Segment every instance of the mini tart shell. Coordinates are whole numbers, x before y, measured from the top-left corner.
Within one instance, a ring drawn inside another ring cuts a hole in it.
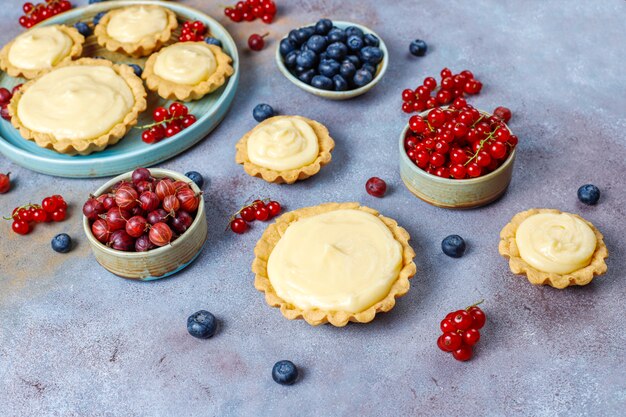
[[[205,42],[192,42],[210,49],[216,59],[217,66],[215,72],[206,80],[194,85],[179,84],[161,77],[154,72],[154,66],[157,58],[161,52],[151,55],[146,62],[142,77],[145,79],[148,89],[155,92],[161,97],[168,100],[190,101],[200,99],[206,95],[216,90],[224,84],[227,78],[233,75],[232,58],[228,55],[217,45],[210,45]]]
[[[0,52],[0,68],[12,77],[22,77],[28,79],[33,79],[57,67],[80,57],[82,53],[85,40],[84,36],[79,33],[77,29],[63,25],[53,25],[70,37],[73,44],[68,55],[51,68],[39,69],[24,69],[13,65],[9,59],[9,52],[15,41],[15,39],[4,46]]]
[[[398,225],[395,220],[382,216],[375,210],[362,206],[355,202],[346,203],[327,203],[316,206],[295,210],[284,214],[268,227],[256,245],[254,252],[255,256],[252,266],[252,270],[255,274],[255,289],[265,293],[266,303],[273,307],[279,307],[282,314],[289,320],[303,319],[312,326],[329,323],[337,327],[343,327],[349,322],[367,323],[373,320],[377,313],[390,311],[395,305],[397,298],[403,296],[409,291],[410,285],[409,280],[416,272],[416,266],[413,260],[415,253],[409,243],[410,237],[407,231]],[[387,296],[362,312],[354,313],[339,311],[325,311],[317,309],[308,309],[304,310],[287,302],[278,296],[271,284],[267,271],[267,263],[272,251],[291,223],[303,218],[342,209],[351,209],[363,211],[377,216],[389,229],[395,238],[402,246],[402,267],[396,280],[392,285]]]
[[[504,257],[509,259],[509,265],[512,272],[521,275],[526,275],[529,281],[534,285],[549,285],[555,288],[562,289],[574,285],[583,286],[589,284],[596,275],[601,275],[608,269],[604,259],[608,257],[608,250],[603,240],[603,236],[595,226],[583,218],[575,214],[566,213],[586,223],[593,231],[597,240],[596,249],[592,256],[590,264],[585,267],[567,274],[560,274],[541,271],[528,264],[521,256],[516,241],[516,232],[520,224],[526,219],[536,214],[547,213],[560,214],[564,212],[554,209],[547,209],[535,208],[516,214],[512,219],[502,230],[500,234],[499,253]]]
[[[136,76],[132,68],[127,65],[117,65],[107,60],[101,59],[84,58],[55,67],[52,71],[61,67],[80,65],[85,66],[105,66],[113,68],[126,82],[134,95],[135,103],[124,119],[114,126],[105,134],[92,139],[74,140],[58,140],[52,135],[31,130],[22,124],[17,111],[19,102],[24,92],[38,80],[32,80],[23,85],[13,96],[8,106],[12,125],[20,131],[21,136],[25,139],[34,141],[38,146],[56,151],[60,153],[71,155],[79,154],[84,155],[103,150],[108,146],[115,144],[137,123],[138,115],[147,108],[146,98],[147,94],[140,78]]]
[[[107,26],[110,20],[113,16],[130,7],[139,7],[137,6],[130,6],[112,10],[106,13],[100,20],[94,31],[98,44],[112,52],[119,52],[135,58],[147,56],[160,49],[172,36],[173,31],[178,27],[178,21],[175,13],[169,9],[164,7],[153,5],[140,5],[146,8],[158,8],[163,10],[167,16],[167,25],[161,32],[147,36],[136,42],[121,42],[109,36],[107,30]]]
[[[335,146],[335,142],[331,137],[327,128],[319,122],[300,116],[274,116],[263,121],[241,138],[236,145],[236,162],[243,165],[245,172],[254,177],[258,177],[270,183],[284,183],[291,184],[297,181],[306,179],[316,174],[320,171],[321,167],[330,163],[332,157],[331,153]],[[290,170],[278,171],[263,167],[250,161],[247,150],[247,145],[248,139],[256,130],[282,118],[295,118],[304,121],[310,125],[314,131],[318,139],[319,153],[318,157],[311,163],[302,167]]]

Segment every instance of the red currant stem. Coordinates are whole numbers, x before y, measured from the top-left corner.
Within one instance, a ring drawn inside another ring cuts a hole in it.
[[[229,226],[232,222],[241,212],[244,209],[252,206],[252,202],[258,200],[259,200],[265,203],[271,201],[271,199],[269,198],[256,197],[251,196],[246,200],[245,201],[244,205],[236,212],[232,215],[230,217],[226,229],[227,231]]]
[[[15,214],[9,217],[2,216],[4,217],[1,217],[5,220],[14,220],[15,216],[16,216],[18,211],[21,209],[31,208],[32,207],[39,208],[41,207],[37,204],[35,204],[29,203],[18,207],[14,210]]]
[[[269,32],[264,33],[266,34],[261,35],[261,38],[265,38],[265,37],[269,36]]]
[[[471,162],[477,158],[479,152],[483,150],[484,145],[489,139],[493,138],[494,133],[499,129],[497,128],[492,132],[487,136],[487,137],[482,140],[481,140],[479,149],[475,152],[473,156],[463,165],[466,166]]]
[[[168,123],[175,120],[181,120],[186,116],[177,116],[179,117],[174,117],[167,119],[163,120],[160,122],[155,122],[153,123],[140,126],[136,126],[133,128],[138,129],[144,129],[151,128],[158,125],[165,123]]]
[[[484,299],[483,299],[479,301],[478,302],[471,305],[465,308],[466,312],[467,311],[473,307],[475,307],[483,303],[484,301]]]
[[[472,124],[471,128],[474,128],[478,123],[484,119],[484,115],[482,115]]]

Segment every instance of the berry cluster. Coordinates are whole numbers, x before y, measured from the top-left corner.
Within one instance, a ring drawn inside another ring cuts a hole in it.
[[[98,241],[116,250],[141,252],[164,246],[175,240],[191,226],[200,203],[200,196],[193,191],[187,182],[165,178],[154,178],[146,167],[133,170],[131,182],[123,181],[116,184],[109,192],[96,197],[90,197],[83,206],[83,213],[90,222],[92,233]]]
[[[16,91],[22,86],[22,84],[16,85],[10,92],[7,88],[0,87],[0,117],[10,122],[11,118],[8,109],[8,105]]]
[[[518,143],[518,138],[510,132],[503,119],[499,116],[482,114],[472,106],[468,104],[464,98],[458,97],[448,109],[437,108],[430,111],[427,116],[413,115],[409,121],[409,128],[405,137],[404,146],[408,157],[420,168],[431,174],[444,178],[461,179],[479,177],[495,170],[504,162]]]
[[[179,42],[195,42],[202,41],[206,35],[207,29],[205,25],[200,21],[187,21],[183,24],[181,33],[179,36]]]
[[[67,204],[61,195],[54,195],[43,199],[40,205],[36,204],[28,204],[14,209],[10,217],[4,217],[5,220],[12,220],[12,230],[16,233],[22,235],[28,234],[32,229],[32,223],[55,222],[60,222],[66,219]]]
[[[342,29],[334,26],[332,21],[328,19],[321,19],[314,25],[292,30],[285,39],[281,40],[279,50],[286,68],[301,81],[318,89],[340,91],[350,90],[362,87],[372,82],[377,73],[377,69],[384,57],[384,52],[379,48],[380,40],[373,34],[365,34],[360,28],[353,26]]]
[[[151,144],[159,141],[167,137],[172,137],[193,124],[197,121],[196,117],[192,114],[188,114],[188,107],[181,103],[175,102],[170,105],[168,109],[161,107],[156,108],[153,112],[153,117],[154,123],[136,127],[140,129],[145,129],[142,134],[142,140],[146,143]]]
[[[460,361],[466,361],[472,358],[473,352],[473,346],[476,345],[480,338],[480,334],[479,330],[484,326],[486,319],[486,315],[478,306],[482,301],[465,309],[449,313],[441,322],[440,327],[443,334],[438,338],[437,343],[438,347],[445,352],[451,352],[454,358]]]
[[[19,17],[19,24],[26,28],[30,28],[38,23],[62,12],[70,10],[73,6],[68,0],[44,0],[46,2],[34,4],[30,2],[27,2],[23,4],[22,8],[25,14]]]
[[[440,72],[441,78],[439,89],[436,80],[432,77],[426,77],[422,85],[413,90],[408,88],[402,91],[402,110],[407,113],[420,112],[440,106],[449,104],[459,97],[464,97],[465,93],[471,95],[480,93],[483,84],[475,78],[471,71],[465,70],[458,74],[453,74],[447,67]]]
[[[277,7],[273,0],[246,0],[244,1],[238,1],[234,7],[226,7],[224,11],[225,16],[234,22],[248,21],[248,22],[256,20],[258,18],[267,24],[271,24],[273,21],[277,11]]]
[[[232,216],[229,223],[231,229],[234,233],[241,234],[247,231],[249,226],[248,223],[257,220],[262,221],[266,221],[280,214],[282,209],[281,204],[275,201],[257,199],[250,204],[243,207]]]

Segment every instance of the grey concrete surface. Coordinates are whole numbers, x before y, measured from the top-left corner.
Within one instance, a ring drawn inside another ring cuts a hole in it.
[[[9,222],[0,225],[0,416],[454,416],[618,416],[626,407],[624,304],[626,173],[625,1],[589,1],[378,1],[279,1],[279,16],[274,24],[226,22],[216,1],[185,1],[222,20],[241,48],[241,85],[231,111],[217,130],[187,153],[160,165],[177,171],[197,170],[205,174],[210,240],[195,264],[171,279],[150,283],[129,282],[106,273],[92,257],[80,227],[80,208],[84,200],[103,180],[68,180],[31,173],[0,157],[0,171],[13,171],[15,190],[0,197],[0,212],[7,215],[16,204],[58,192],[71,202],[69,219],[65,223],[41,226],[25,238],[11,233]],[[290,209],[331,201],[360,201],[395,219],[411,233],[418,269],[409,294],[400,300],[394,310],[365,325],[309,327],[304,321],[286,321],[254,288],[250,268],[255,243],[265,227],[257,222],[249,233],[240,236],[224,231],[229,214],[251,195],[272,196]],[[521,140],[513,180],[505,198],[483,209],[452,212],[432,207],[414,198],[402,185],[398,172],[397,138],[407,118],[399,109],[401,90],[446,67],[472,70],[486,86],[471,102],[487,110],[506,104],[514,113],[511,126]],[[307,94],[286,81],[273,64],[275,41],[290,28],[325,17],[359,22],[376,30],[388,43],[391,62],[388,74],[371,93],[349,102],[330,102]],[[586,287],[561,290],[531,286],[524,277],[513,276],[497,251],[498,232],[516,212],[532,207],[551,207],[578,213],[593,222],[605,235],[610,252],[608,273]],[[251,110],[259,102],[268,102],[283,114],[300,114],[326,123],[337,143],[332,163],[311,180],[288,186],[270,185],[246,175],[234,161],[234,143],[254,125]],[[436,349],[439,321],[448,311],[463,307],[483,298],[488,321],[474,359],[462,364]],[[212,340],[199,341],[186,334],[186,317],[198,309],[209,309],[219,318],[222,327]],[[0,15],[0,43],[5,43],[20,32],[17,21],[22,0],[3,0]],[[292,387],[277,386],[269,376],[274,361],[292,359],[302,370],[302,379]],[[459,260],[441,254],[440,239],[454,232],[467,238],[469,252]],[[602,201],[595,207],[582,206],[575,197],[578,186],[591,182],[602,188]],[[375,199],[364,192],[365,179],[375,175],[386,179],[391,189],[385,199]],[[50,250],[49,240],[60,231],[71,234],[78,246],[64,256]],[[247,35],[269,30],[269,47],[260,53],[246,52]],[[414,38],[426,39],[430,48],[426,58],[408,56],[408,43]]]

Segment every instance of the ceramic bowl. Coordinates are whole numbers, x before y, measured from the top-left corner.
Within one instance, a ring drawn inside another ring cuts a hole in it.
[[[204,201],[201,197],[199,205],[193,224],[180,237],[168,245],[145,252],[126,252],[115,250],[99,242],[93,235],[87,218],[83,216],[83,228],[96,259],[104,268],[116,275],[126,278],[145,281],[154,280],[167,277],[181,270],[193,262],[202,249],[207,236],[207,224]],[[167,177],[188,182],[195,193],[199,193],[200,189],[184,175],[170,170],[152,168],[150,170],[153,176],[157,178]],[[128,172],[111,179],[103,185],[93,194],[98,196],[110,190],[115,183],[124,180],[130,180],[132,172]]]
[[[365,33],[375,35],[380,41],[379,47],[382,51],[384,55],[383,60],[378,64],[377,71],[372,81],[368,84],[362,87],[356,89],[344,91],[333,91],[318,89],[299,80],[296,76],[291,73],[285,65],[279,49],[280,40],[276,49],[275,57],[278,68],[287,79],[300,88],[314,95],[328,99],[335,100],[344,100],[356,97],[365,93],[374,87],[383,77],[387,69],[389,61],[389,54],[385,44],[381,37],[373,31],[365,26],[350,22],[342,21],[333,21],[334,26],[344,29],[350,26],[354,26],[360,29]],[[314,25],[314,23],[303,27]]]
[[[442,178],[428,173],[415,165],[408,157],[404,148],[404,138],[410,126],[406,125],[399,139],[400,169],[401,177],[406,187],[417,197],[432,205],[445,208],[465,209],[479,207],[491,203],[500,197],[506,190],[511,180],[515,158],[516,150],[515,148],[501,166],[491,173],[480,177],[462,180]],[[430,111],[420,113],[421,117],[426,117]],[[487,116],[491,116],[487,112],[480,111]]]

